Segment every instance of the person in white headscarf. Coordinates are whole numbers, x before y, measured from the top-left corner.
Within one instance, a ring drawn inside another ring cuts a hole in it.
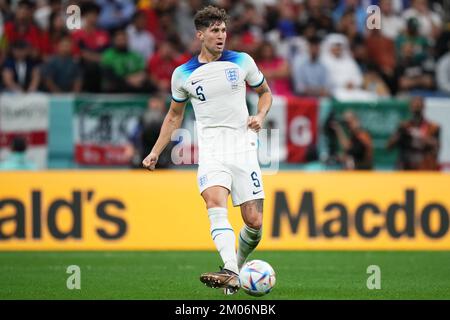
[[[352,99],[363,100],[376,98],[376,95],[367,91],[361,89],[363,84],[363,75],[350,50],[348,40],[345,35],[333,33],[327,36],[323,41],[321,48],[321,55],[320,59],[329,74],[333,94],[336,98],[345,100]]]
[[[362,74],[356,62],[351,54],[347,38],[343,35],[339,34],[331,34],[325,38],[321,50],[321,60],[327,69],[330,76],[332,85],[334,89],[343,88],[347,88],[349,89],[362,87],[363,79]]]

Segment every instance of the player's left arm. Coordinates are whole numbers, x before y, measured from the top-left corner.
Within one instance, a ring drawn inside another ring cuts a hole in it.
[[[273,99],[271,91],[265,79],[262,84],[254,89],[259,97],[257,107],[257,114],[254,116],[250,116],[248,120],[248,127],[253,130],[257,132],[262,128],[264,120],[271,107]]]

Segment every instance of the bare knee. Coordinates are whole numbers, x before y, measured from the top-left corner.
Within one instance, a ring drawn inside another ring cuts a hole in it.
[[[245,222],[247,226],[253,229],[258,230],[262,228],[262,213],[258,213],[254,215],[251,215]]]
[[[226,207],[226,206],[222,200],[217,198],[207,198],[209,199],[205,200],[206,207],[207,209],[219,207]]]
[[[246,225],[251,228],[258,230],[262,228],[263,218],[263,199],[258,199],[256,200],[252,200],[245,203],[241,205],[241,211],[243,219]]]
[[[216,186],[215,186],[205,190],[202,194],[202,196],[204,199],[207,209],[211,208],[220,207],[227,207],[228,190],[222,187]]]

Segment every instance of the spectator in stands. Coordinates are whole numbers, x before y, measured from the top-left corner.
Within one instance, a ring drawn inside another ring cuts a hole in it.
[[[335,31],[335,29],[331,15],[327,11],[324,6],[325,5],[324,0],[307,0],[305,4],[306,6],[306,12],[308,12],[307,18],[305,22],[302,26],[303,29],[305,29],[309,26],[313,26],[314,30],[315,30],[314,34],[320,38],[324,38],[326,35]]]
[[[439,37],[442,27],[442,20],[440,16],[436,13],[429,9],[428,0],[412,0],[410,8],[404,11],[403,18],[407,21],[411,18],[417,18],[419,26],[419,34],[423,36],[434,45],[435,40]]]
[[[362,89],[373,93],[379,97],[385,97],[385,98],[390,96],[390,91],[388,87],[383,80],[378,72],[378,68],[372,65],[369,65],[368,68],[364,74],[363,80],[363,84]]]
[[[334,121],[331,125],[335,132],[339,143],[343,152],[342,163],[345,169],[350,170],[371,170],[373,167],[373,149],[371,135],[361,127],[359,120],[353,112],[348,111],[343,114],[342,126],[338,121]]]
[[[129,45],[130,50],[140,54],[144,59],[146,61],[153,55],[155,47],[155,40],[152,34],[147,30],[146,25],[147,27],[146,14],[142,11],[137,11],[133,17],[133,21],[126,29],[128,37]]]
[[[115,31],[113,38],[113,46],[105,51],[102,55],[101,63],[103,76],[102,83],[104,91],[109,92],[131,92],[150,93],[154,91],[154,87],[149,80],[145,71],[145,62],[142,56],[132,51],[128,50],[128,40],[126,31],[123,29],[119,29]]]
[[[160,2],[154,3],[149,0],[138,0],[137,2],[136,9],[145,13],[146,19],[146,28],[154,37],[157,43],[164,38],[164,32],[162,29],[160,22],[160,17],[161,13],[159,12]]]
[[[255,6],[250,3],[245,3],[242,13],[236,16],[234,20],[231,24],[230,35],[228,42],[231,49],[234,50],[247,52],[251,55],[255,54],[264,36],[263,32],[265,24],[264,19],[258,13]]]
[[[415,59],[414,51],[414,47],[412,43],[404,43],[402,49],[401,59],[398,63],[395,73],[395,77],[397,80],[397,87],[396,92],[408,92],[414,90],[432,90],[434,87],[434,79],[431,71],[427,70],[426,66],[422,63]]]
[[[369,56],[369,52],[368,52],[366,44],[363,39],[364,38],[356,38],[350,47],[353,58],[357,64],[359,69],[363,74],[367,72],[371,63]]]
[[[14,19],[5,23],[4,31],[6,39],[9,44],[19,41],[24,41],[28,42],[31,48],[30,53],[33,59],[39,59],[42,50],[41,45],[41,38],[39,30],[33,21],[32,11],[34,6],[32,2],[27,0],[22,0],[18,2],[15,12]]]
[[[360,43],[364,40],[362,33],[358,29],[355,13],[353,9],[350,9],[345,12],[340,20],[337,25],[337,31],[342,34],[346,36],[349,43],[350,47],[353,47],[356,43]]]
[[[73,92],[80,92],[82,87],[82,76],[80,67],[78,62],[72,57],[73,41],[70,36],[66,36],[60,40],[58,44],[58,51],[56,55],[52,56],[42,69],[43,81],[47,90],[52,93]]]
[[[139,122],[129,137],[129,142],[126,148],[126,155],[130,162],[131,167],[138,168],[142,168],[142,161],[146,156],[157,140],[161,126],[164,120],[166,112],[166,99],[164,94],[156,94],[149,99],[148,108],[139,120]],[[162,168],[166,168],[171,166],[171,143],[163,152],[160,156],[158,162],[157,167]]]
[[[443,31],[440,36],[437,40],[436,44],[434,47],[434,51],[435,57],[437,60],[442,56],[447,53],[449,49],[450,37],[450,27],[446,27]]]
[[[295,36],[298,34],[299,27],[299,23],[297,19],[298,15],[299,15],[298,8],[292,1],[288,0],[280,0],[278,3],[278,10],[279,16],[277,20],[277,24],[276,26],[278,31],[280,32],[281,38],[287,38]]]
[[[394,41],[384,35],[380,30],[375,29],[369,31],[365,41],[365,45],[370,63],[376,65],[378,71],[383,80],[388,86],[391,93],[393,94],[396,90],[395,75],[396,59],[395,54],[396,56]]]
[[[424,114],[424,101],[422,97],[417,96],[412,98],[410,105],[410,110],[413,117],[409,120],[401,123],[397,130],[389,140],[387,145],[388,149],[399,148],[398,168],[402,170],[439,170],[438,157],[440,146],[440,129],[439,125],[425,119]]]
[[[50,15],[50,22],[48,30],[43,32],[42,41],[43,41],[42,46],[43,46],[44,60],[58,51],[58,45],[61,39],[68,35],[65,19],[63,15],[59,12],[52,12]],[[75,48],[73,48],[73,53],[75,53]]]
[[[322,97],[330,96],[331,90],[331,86],[326,68],[319,59],[320,49],[320,40],[318,37],[309,38],[309,57],[305,60],[295,60],[293,68],[293,81],[295,92],[300,95]]]
[[[109,34],[103,30],[97,27],[98,16],[101,9],[94,3],[88,2],[81,7],[81,11],[83,20],[83,28],[72,33],[73,38],[75,42],[75,52],[80,55],[81,60],[80,60],[83,71],[83,91],[92,92],[101,92],[101,70],[100,66],[101,56],[104,51],[109,45],[110,41]]]
[[[130,0],[96,0],[97,5],[100,7],[100,14],[98,19],[99,27],[106,30],[111,31],[118,28],[124,28],[132,18],[135,11],[135,6],[134,1]]]
[[[27,143],[24,137],[17,136],[13,138],[11,145],[11,151],[7,159],[0,163],[0,171],[19,170],[36,170],[37,166],[34,162],[26,158]]]
[[[40,81],[40,74],[38,65],[30,56],[30,47],[27,42],[18,40],[11,45],[12,53],[11,57],[7,58],[3,66],[1,75],[2,77],[3,85],[6,91],[19,93],[24,92],[33,92],[38,90]]]
[[[0,10],[0,66],[3,62],[5,51],[5,41],[6,43],[4,36],[4,20],[3,15],[1,9]],[[2,0],[0,0],[1,3]]]
[[[152,82],[157,86],[159,91],[170,93],[171,79],[172,74],[176,67],[177,67],[188,60],[188,58],[182,55],[178,52],[176,50],[173,43],[169,41],[162,41],[158,46],[158,48],[154,55],[149,59],[148,63],[148,67],[147,71],[150,77]]]
[[[337,34],[330,34],[324,41],[321,50],[321,61],[327,69],[333,90],[345,89],[350,90],[358,88],[361,88],[363,81],[363,76],[356,62],[353,58],[350,51],[347,39],[343,35]]]
[[[436,68],[436,78],[438,89],[448,94],[450,94],[450,41],[449,39],[448,45],[448,49],[447,53],[440,58],[437,63]]]
[[[363,5],[361,0],[339,0],[338,6],[333,13],[333,19],[336,26],[347,11],[352,11],[356,21],[358,33],[364,33],[366,28],[366,10]]]
[[[405,20],[395,13],[393,9],[392,0],[380,0],[379,4],[381,15],[381,34],[385,37],[393,41],[404,31],[406,25]]]
[[[401,60],[403,56],[402,48],[405,43],[410,43],[414,49],[413,56],[414,62],[420,63],[424,61],[428,58],[428,52],[427,52],[429,45],[428,40],[424,37],[418,33],[419,21],[413,17],[409,19],[408,18],[406,32],[400,35],[396,40],[397,59]]]
[[[33,14],[35,22],[40,29],[48,31],[50,27],[52,19],[51,18],[52,15],[63,15],[63,1],[59,0],[44,0],[42,1],[37,1],[37,7]]]
[[[0,17],[1,15],[4,23],[5,23],[14,19],[14,14],[11,7],[11,1],[7,0],[0,0]]]
[[[276,55],[273,47],[271,43],[267,42],[263,42],[258,49],[255,61],[260,70],[264,75],[273,93],[279,95],[292,95],[292,92],[290,80],[290,68],[287,60],[283,58]]]
[[[196,39],[196,31],[195,26],[192,22],[194,18],[195,13],[201,9],[205,4],[205,0],[190,0],[188,1],[181,1],[177,3],[177,9],[174,15],[176,23],[177,33],[180,36],[183,46],[186,47],[190,46],[192,39]]]

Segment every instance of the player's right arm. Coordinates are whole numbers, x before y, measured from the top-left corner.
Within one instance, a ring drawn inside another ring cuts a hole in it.
[[[172,133],[181,126],[184,115],[185,107],[186,102],[178,102],[172,99],[171,103],[170,108],[163,122],[160,132],[159,136],[156,142],[148,156],[142,161],[143,166],[148,169],[153,171],[158,160],[159,156],[171,140]]]

